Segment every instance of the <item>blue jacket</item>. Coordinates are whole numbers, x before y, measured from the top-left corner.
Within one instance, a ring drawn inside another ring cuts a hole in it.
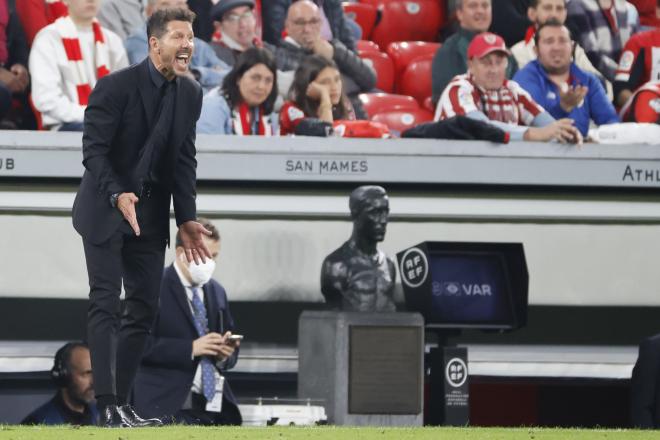
[[[582,105],[575,107],[569,114],[560,107],[560,98],[558,88],[549,78],[538,60],[534,60],[516,73],[513,79],[529,92],[535,101],[550,113],[556,119],[569,118],[575,121],[575,125],[585,137],[588,133],[590,119],[599,125],[621,122],[599,79],[592,74],[581,70],[572,62],[570,68],[570,74],[572,85],[584,85],[589,88]]]
[[[229,135],[234,134],[231,110],[226,100],[219,91],[219,88],[214,88],[207,93],[203,98],[202,111],[199,119],[197,123],[197,134],[216,134]],[[272,113],[268,118],[271,123],[272,134],[279,133],[279,121],[276,113]]]
[[[65,406],[59,391],[54,397],[41,406],[36,409],[23,419],[21,424],[30,425],[40,424],[47,425],[61,425],[65,424],[88,425],[96,425],[98,418],[98,412],[95,404],[91,404],[87,405],[83,414],[76,414]]]
[[[204,41],[195,37],[194,42],[195,47],[190,65],[191,70],[198,73],[198,81],[203,88],[208,89],[220,85],[225,75],[229,72],[230,68],[225,62],[219,59],[210,45]],[[124,41],[124,44],[130,64],[134,64],[140,62],[146,58],[148,54],[148,43],[146,25],[144,27],[136,30]]]
[[[198,336],[186,293],[174,267],[171,265],[164,270],[161,286],[159,306],[156,318],[143,353],[141,364],[135,379],[133,390],[133,402],[139,415],[149,417],[156,417],[166,415],[175,415],[184,405],[191,389],[199,358],[192,359],[192,343]],[[216,281],[212,279],[203,286],[206,302],[209,330],[217,332],[234,331],[234,321],[231,315],[225,289]],[[224,382],[223,396],[227,403],[237,406],[237,401],[227,380]],[[238,358],[239,348],[231,357],[216,367],[223,372],[234,367]]]

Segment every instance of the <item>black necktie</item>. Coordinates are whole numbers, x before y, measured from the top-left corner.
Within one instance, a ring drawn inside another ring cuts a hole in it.
[[[137,170],[137,174],[140,179],[149,181],[154,183],[162,180],[162,159],[167,156],[168,142],[173,119],[174,105],[176,94],[176,87],[174,81],[165,83],[160,90],[163,95],[157,114],[157,119],[145,144],[142,157],[140,159]]]

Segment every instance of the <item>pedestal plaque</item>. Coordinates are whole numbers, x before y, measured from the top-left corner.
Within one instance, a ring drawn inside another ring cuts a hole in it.
[[[420,426],[423,421],[423,341],[424,333],[422,315],[409,313],[312,312],[303,312],[299,322],[299,359],[298,398],[320,399],[326,410],[329,422],[340,425],[415,426]]]

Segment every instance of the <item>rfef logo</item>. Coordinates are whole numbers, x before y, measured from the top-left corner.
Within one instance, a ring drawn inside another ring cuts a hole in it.
[[[428,262],[425,253],[417,248],[409,248],[404,254],[401,260],[400,266],[400,270],[403,282],[409,287],[414,288],[421,286],[425,281],[428,275]]]
[[[465,382],[467,380],[468,372],[467,366],[464,361],[460,358],[453,358],[447,363],[446,367],[445,374],[447,382],[453,387],[457,388],[462,386]]]

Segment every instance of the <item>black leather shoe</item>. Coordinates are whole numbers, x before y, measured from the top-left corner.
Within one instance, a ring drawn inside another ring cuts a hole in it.
[[[127,423],[134,427],[150,427],[163,426],[163,421],[157,418],[144,419],[138,415],[133,408],[129,405],[124,405],[119,407],[119,411]]]
[[[116,405],[108,405],[100,415],[99,426],[103,427],[112,428],[120,428],[131,427],[120,410]]]

